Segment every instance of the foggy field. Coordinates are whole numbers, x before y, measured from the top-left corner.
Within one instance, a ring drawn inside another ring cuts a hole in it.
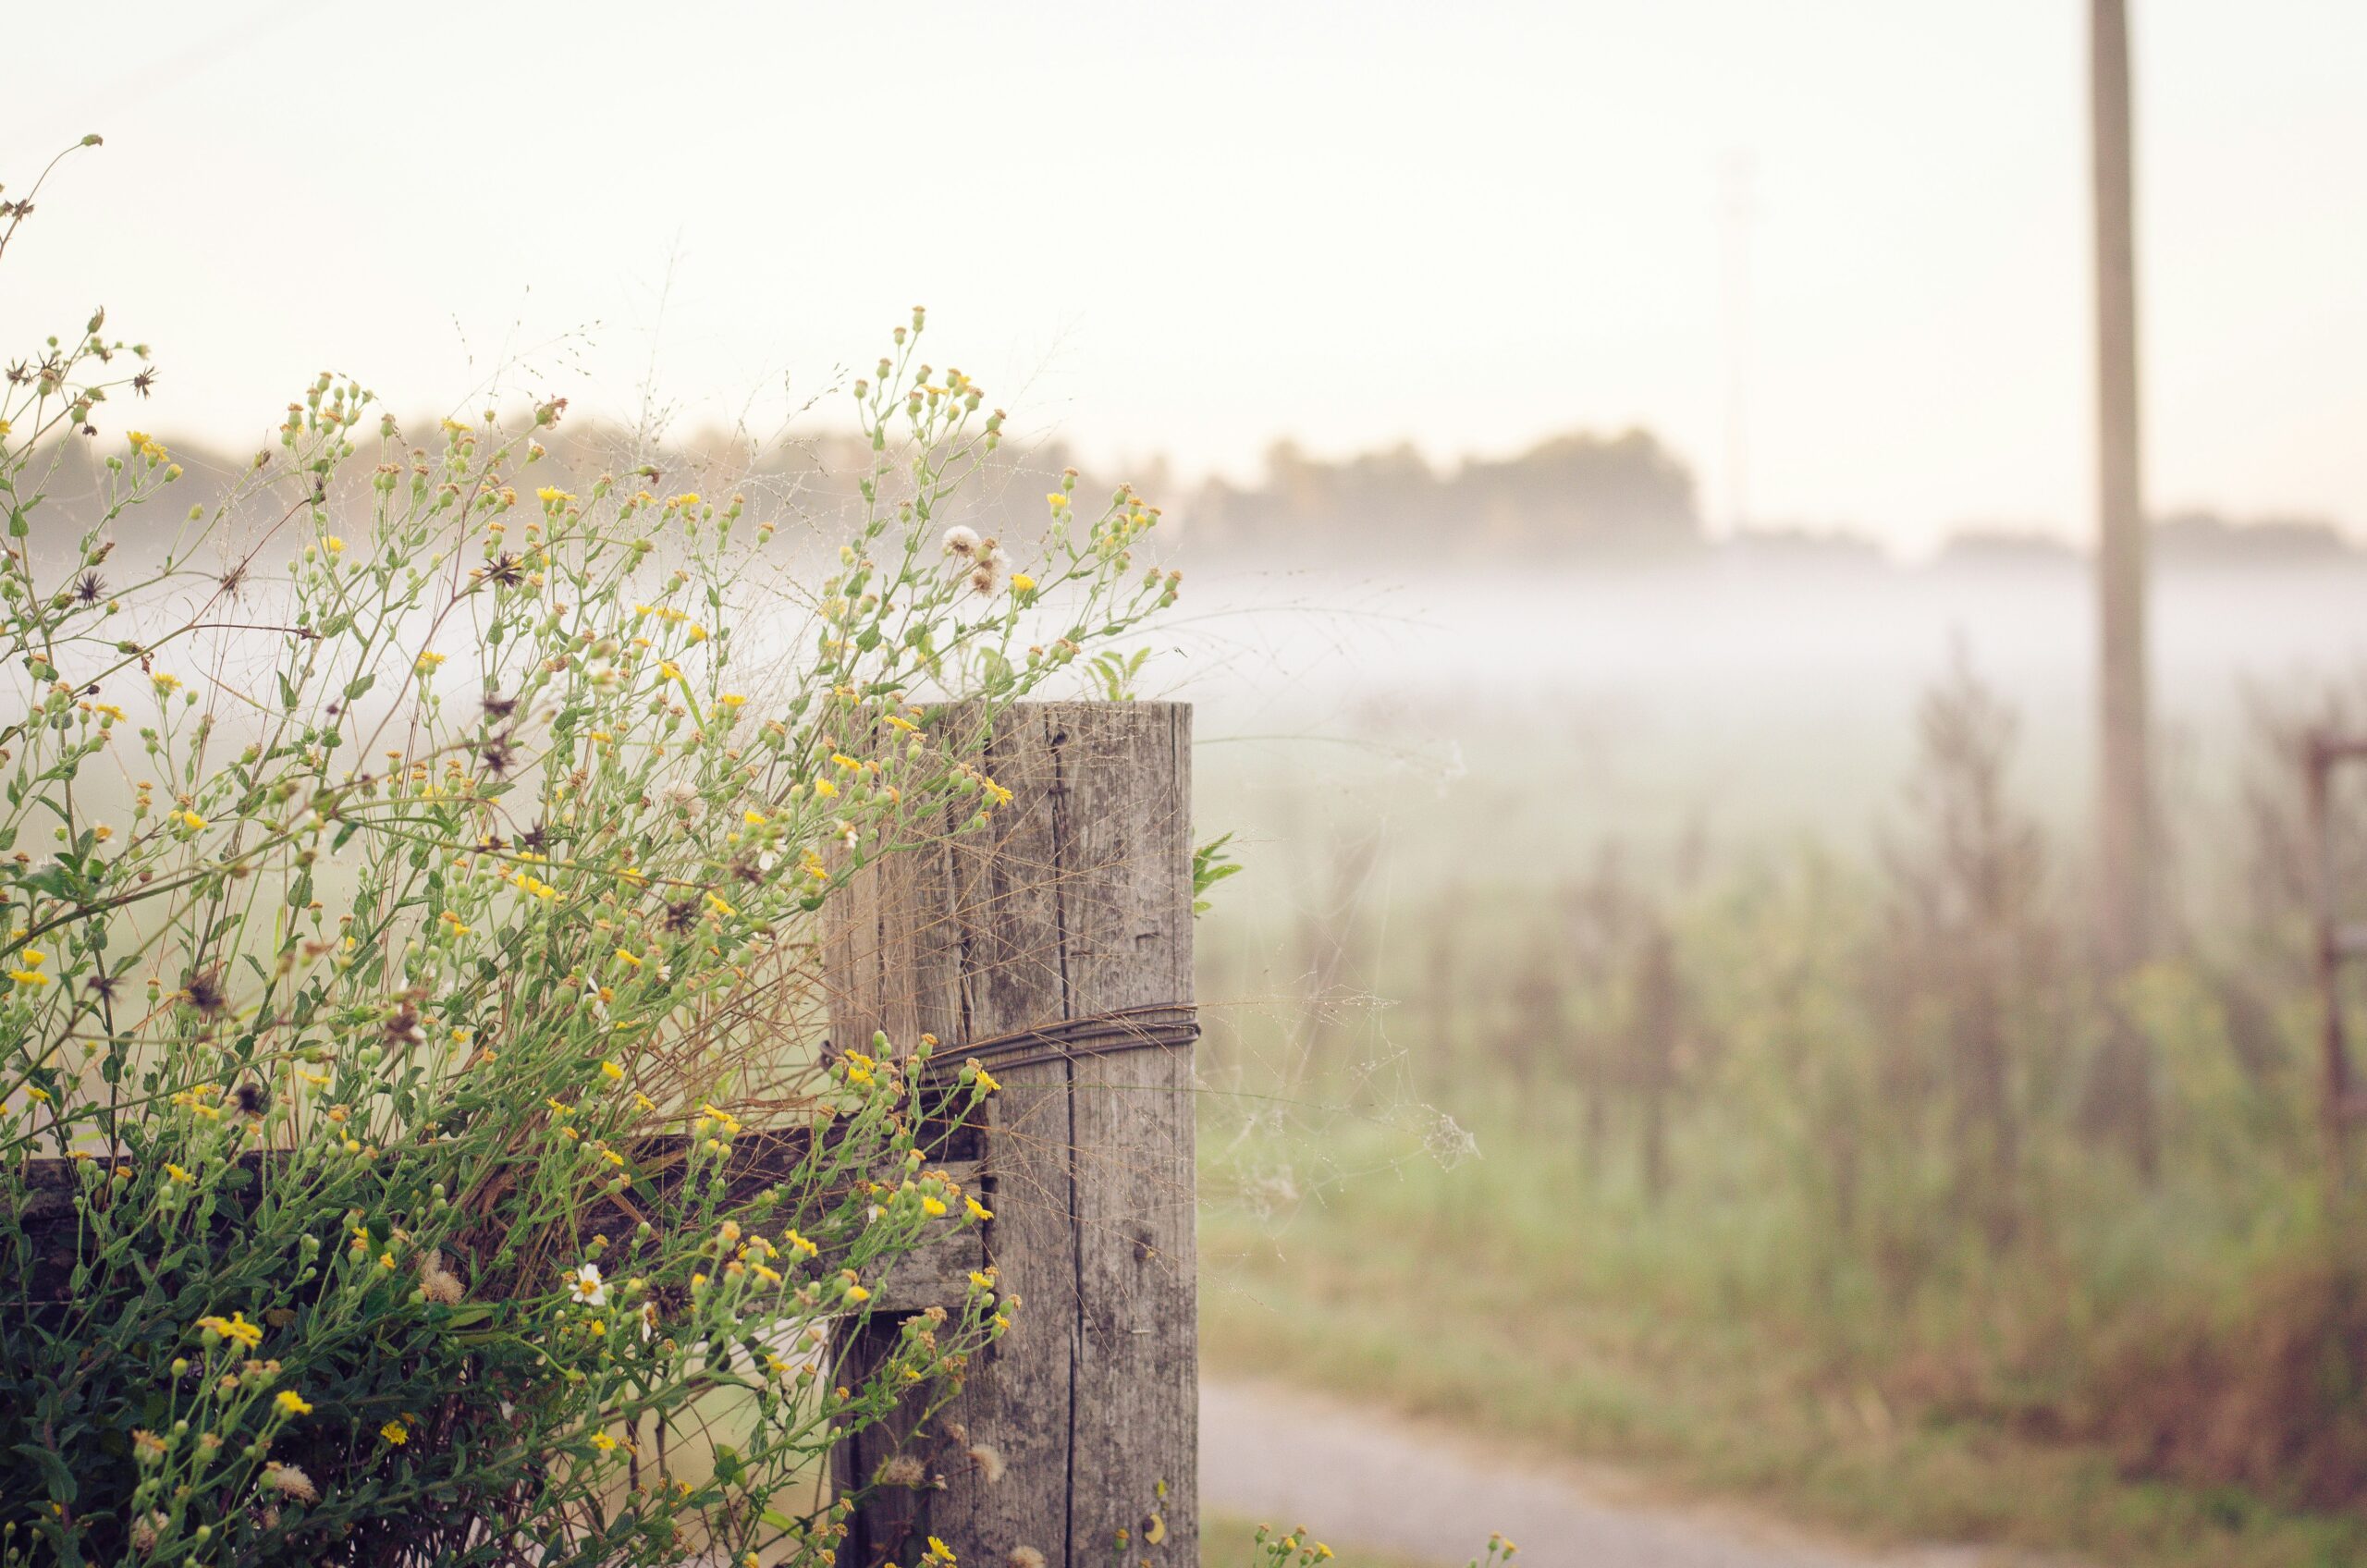
[[[2132,1164],[2128,1088],[2092,1019],[2080,924],[2093,701],[2079,573],[1577,573],[1548,582],[1441,575],[1398,594],[1253,578],[1282,606],[1216,624],[1289,682],[1206,677],[1200,793],[1242,827],[1243,864],[1201,935],[1202,992],[1214,1011],[1204,1109],[1206,1332],[1214,1366],[1307,1379],[1540,1447],[1620,1462],[1714,1495],[1750,1495],[1892,1541],[1970,1540],[2182,1565],[2336,1563],[2367,1549],[2355,1522],[2310,1513],[2349,1493],[2360,1451],[2285,1378],[2357,1329],[2345,1265],[2314,1262],[2339,1225],[2321,1209],[2308,970],[2288,839],[2300,784],[2290,724],[2357,710],[2367,576],[2349,570],[2164,579],[2156,602],[2167,797],[2166,951],[2120,995],[2158,1054]]]
[[[1551,574],[1315,575],[1218,569],[1194,578],[1203,608],[1179,622],[1171,689],[1201,704],[1209,820],[1241,824],[1245,839],[1297,829],[1272,855],[1290,864],[1330,818],[1355,836],[1384,824],[1392,866],[1407,876],[1527,881],[1563,876],[1610,837],[1642,856],[1668,856],[1688,837],[1726,855],[1815,836],[1844,854],[1863,851],[1881,815],[1892,809],[1913,753],[1916,702],[1962,648],[1979,677],[2016,708],[2022,731],[2013,778],[2017,799],[2057,833],[2076,833],[2091,809],[2093,598],[2084,570],[2068,567],[1993,572],[1904,568],[1566,570]],[[2226,810],[2250,766],[2248,715],[2259,702],[2309,704],[2367,670],[2367,563],[2163,576],[2154,606],[2158,692],[2172,800],[2180,807]]]

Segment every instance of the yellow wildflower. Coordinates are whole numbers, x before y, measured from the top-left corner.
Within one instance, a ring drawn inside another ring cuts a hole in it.
[[[310,1415],[314,1407],[292,1390],[282,1390],[276,1395],[275,1403],[281,1413],[290,1417]]]
[[[244,1319],[242,1311],[236,1311],[228,1319],[216,1316],[202,1317],[198,1321],[198,1326],[246,1349],[252,1349],[260,1343],[263,1334],[262,1328]]]

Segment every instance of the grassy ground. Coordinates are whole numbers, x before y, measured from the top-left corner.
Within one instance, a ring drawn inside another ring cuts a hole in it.
[[[1834,839],[1778,844],[1691,815],[1686,790],[1613,767],[1546,721],[1479,726],[1453,785],[1353,753],[1243,794],[1242,880],[1226,884],[1199,936],[1203,1017],[1203,1335],[1211,1366],[1297,1380],[1882,1539],[1949,1539],[2069,1552],[2131,1568],[2307,1568],[2367,1562],[2367,1219],[2325,1203],[2316,1109],[2318,1012],[2302,910],[2299,778],[2280,720],[2219,761],[2176,814],[2186,919],[2143,971],[2109,975],[2088,962],[2090,910],[2078,839],[2025,805],[2011,713],[1963,676],[1935,688],[1883,759],[1851,753],[1824,728],[1792,736],[1804,774],[1830,794]],[[1659,815],[1598,832],[1582,815],[1623,778],[1642,779]],[[1744,804],[1770,800],[1757,767],[1733,775]],[[2367,855],[2338,882],[2367,888]]]
[[[1258,1549],[1254,1536],[1262,1522],[1224,1514],[1207,1514],[1201,1520],[1201,1561],[1204,1568],[1251,1568]],[[1441,1565],[1424,1564],[1345,1542],[1327,1542],[1334,1547],[1333,1568],[1441,1568]]]
[[[2125,1477],[2113,1454],[2097,1445],[2039,1438],[1996,1412],[1900,1394],[1896,1378],[1860,1378],[1821,1334],[1783,1329],[1762,1314],[1715,1309],[1715,1286],[1654,1287],[1652,1272],[1602,1267],[1606,1248],[1583,1243],[1545,1245],[1507,1213],[1520,1203],[1502,1190],[1516,1156],[1497,1145],[1489,1158],[1447,1170],[1405,1171],[1346,1186],[1299,1210],[1279,1234],[1270,1219],[1218,1211],[1204,1223],[1203,1351],[1211,1367],[1296,1380],[1561,1452],[1619,1463],[1686,1491],[1735,1497],[1879,1541],[1941,1539],[2074,1551],[2101,1563],[2171,1568],[2323,1568],[2367,1562],[2367,1525],[2287,1510],[2238,1488],[2202,1489]]]

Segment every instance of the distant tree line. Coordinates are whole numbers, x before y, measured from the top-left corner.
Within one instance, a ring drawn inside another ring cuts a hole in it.
[[[2239,521],[2208,509],[2191,508],[2156,517],[2151,522],[2149,553],[2156,567],[2172,570],[2215,570],[2356,562],[2365,554],[2329,520],[2275,515]],[[2085,559],[2086,551],[2054,533],[2029,528],[1971,525],[1956,530],[1943,545],[1935,563],[1944,568],[2005,569],[2072,567]]]
[[[1510,459],[1469,457],[1449,469],[1436,469],[1409,443],[1331,462],[1309,455],[1293,442],[1277,443],[1267,454],[1264,482],[1252,488],[1212,480],[1189,499],[1184,535],[1192,547],[1302,564],[1382,560],[1465,565],[1522,565],[1582,557],[1669,558],[1698,555],[1705,545],[1694,476],[1686,464],[1647,431],[1633,428],[1612,435],[1582,431],[1553,436]]]
[[[1179,487],[1159,460],[1147,472],[1080,475],[1080,494],[1102,496],[1126,478],[1171,516],[1166,550],[1187,562],[1213,558],[1269,568],[1444,569],[1721,562],[1748,569],[1888,570],[1892,557],[1879,539],[1852,527],[1762,526],[1714,540],[1705,531],[1691,468],[1648,430],[1568,432],[1505,459],[1473,456],[1438,467],[1408,443],[1330,460],[1285,440],[1269,448],[1257,484],[1216,479]],[[752,506],[791,529],[808,521],[815,542],[832,537],[855,507],[870,453],[852,434],[828,429],[763,441],[717,430],[648,436],[585,420],[554,433],[552,454],[583,472],[607,471],[661,490],[745,491]],[[2155,519],[2151,555],[2163,570],[2206,570],[2367,562],[2367,555],[2328,520],[2277,515],[2244,520],[2191,508]],[[945,520],[1018,541],[1042,530],[1044,496],[1078,459],[1060,441],[1012,442],[991,455]],[[1940,570],[2064,570],[2079,566],[2086,553],[2054,531],[2029,526],[1969,523],[1952,532],[1932,563]],[[55,529],[100,515],[104,454],[75,438],[45,478]],[[187,470],[176,503],[212,506],[255,458],[167,441]],[[169,521],[126,523],[125,557],[153,557],[171,547]],[[406,435],[433,445],[434,420],[407,421]]]

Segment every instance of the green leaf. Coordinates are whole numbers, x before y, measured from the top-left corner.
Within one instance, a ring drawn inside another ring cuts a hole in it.
[[[1241,872],[1245,868],[1227,852],[1234,835],[1229,832],[1195,848],[1193,858],[1194,900],[1193,912],[1196,916],[1206,913],[1212,905],[1204,896],[1217,884]]]
[[[67,1504],[76,1501],[79,1490],[75,1477],[59,1454],[46,1445],[24,1442],[16,1446],[13,1452],[26,1458],[41,1470],[47,1483],[49,1498],[54,1501]]]

